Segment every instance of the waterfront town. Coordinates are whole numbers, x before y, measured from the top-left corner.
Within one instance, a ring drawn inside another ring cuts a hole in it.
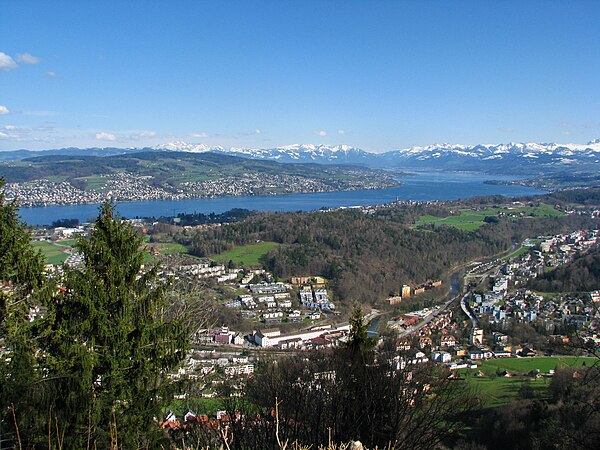
[[[41,179],[32,181],[7,183],[5,187],[7,201],[17,199],[22,207],[88,204],[97,204],[108,198],[114,201],[175,200],[194,198],[210,198],[228,196],[272,195],[279,194],[329,192],[344,190],[378,189],[398,184],[390,178],[366,177],[358,171],[347,169],[347,176],[339,179],[282,174],[248,173],[201,181],[183,181],[176,185],[157,183],[153,176],[124,172],[119,172],[109,175],[99,175],[93,179],[75,182]]]

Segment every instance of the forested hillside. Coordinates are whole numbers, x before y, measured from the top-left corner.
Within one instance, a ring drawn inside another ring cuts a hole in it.
[[[600,289],[600,249],[596,249],[578,257],[566,266],[557,268],[545,274],[541,277],[531,280],[529,286],[533,289],[545,292],[561,292],[590,291]]]
[[[283,244],[268,254],[264,260],[265,266],[280,278],[301,275],[321,275],[332,280],[336,295],[348,302],[372,303],[398,290],[402,284],[421,283],[441,276],[455,265],[477,258],[490,256],[510,248],[512,242],[547,233],[553,234],[594,226],[598,221],[582,216],[531,218],[513,221],[502,220],[482,226],[475,231],[467,232],[445,226],[426,229],[416,229],[411,225],[418,215],[424,213],[449,214],[448,207],[442,207],[404,206],[382,209],[370,215],[356,210],[325,212],[278,214],[264,214],[250,218],[243,222],[196,234],[193,238],[183,238],[181,242],[189,246],[192,253],[201,256],[210,256],[258,240],[271,241]]]

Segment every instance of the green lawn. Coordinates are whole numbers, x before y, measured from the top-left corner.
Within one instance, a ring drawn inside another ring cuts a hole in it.
[[[528,382],[537,398],[545,398],[547,395],[547,389],[550,382],[550,378],[542,378],[538,379],[529,377],[510,377],[512,378],[498,377],[493,378],[485,377],[477,377],[474,373],[466,375],[467,382],[473,389],[475,394],[480,398],[483,403],[483,407],[495,407],[507,404],[518,397],[519,390],[523,383]]]
[[[461,210],[458,215],[454,215],[445,217],[439,217],[428,215],[422,215],[414,225],[418,227],[427,224],[434,224],[434,226],[444,225],[451,226],[466,231],[473,231],[483,225],[485,217],[500,217],[501,214],[506,217],[510,218],[527,217],[555,217],[564,215],[564,213],[555,209],[552,205],[541,204],[538,206],[508,207],[500,207],[496,208],[490,207],[477,211],[470,209]]]
[[[415,225],[418,226],[430,223],[434,224],[435,226],[444,225],[451,226],[466,231],[474,231],[482,225],[484,224],[483,220],[488,214],[484,214],[480,212],[468,210],[470,211],[461,211],[460,215],[450,216],[442,218],[429,215],[421,216]]]
[[[71,247],[47,242],[36,241],[31,243],[35,249],[39,249],[45,257],[47,264],[60,265],[66,260],[69,255],[70,254],[66,251]]]
[[[278,243],[272,242],[261,242],[259,243],[251,244],[234,248],[234,249],[212,257],[217,261],[226,263],[230,260],[239,265],[250,266],[261,266],[260,258],[279,245]]]
[[[501,358],[483,361],[476,370],[465,369],[460,372],[482,400],[485,407],[494,407],[506,404],[518,397],[519,390],[524,382],[529,382],[536,398],[544,398],[547,394],[547,388],[552,378],[536,378],[524,376],[531,371],[537,369],[542,373],[548,374],[549,370],[562,366],[569,366],[573,367],[582,366],[584,362],[589,366],[597,362],[597,358],[587,358],[567,356],[557,356],[555,357],[515,358]],[[509,378],[496,375],[497,371],[504,370],[514,375]],[[485,375],[481,378],[476,375],[479,370]]]
[[[66,239],[58,241],[55,244],[59,246],[61,246],[71,248],[75,247],[77,241],[75,240],[77,239]]]
[[[516,258],[520,256],[525,253],[529,252],[531,249],[531,247],[528,247],[524,246],[522,247],[521,247],[506,258],[508,260]]]
[[[170,254],[187,253],[187,248],[179,243],[168,242],[166,243],[156,243],[148,244],[148,246],[151,251],[154,250],[161,254]]]
[[[586,365],[590,366],[597,361],[595,358],[588,357],[562,356],[554,356],[552,357],[514,358],[502,358],[487,360],[480,365],[480,370],[488,374],[495,373],[497,369],[506,370],[512,373],[516,372],[525,373],[535,369],[547,374],[549,370],[554,369],[558,366],[564,366],[577,367],[582,366],[585,361]]]

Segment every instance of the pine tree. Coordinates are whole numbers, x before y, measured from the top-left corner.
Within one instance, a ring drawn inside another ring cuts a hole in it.
[[[39,379],[39,373],[35,367],[36,346],[34,338],[34,325],[30,323],[28,316],[31,307],[39,305],[41,301],[40,290],[44,281],[43,272],[43,257],[39,251],[35,251],[31,243],[30,232],[24,223],[19,219],[17,201],[6,202],[4,190],[5,182],[0,177],[0,366],[0,440],[16,444],[17,440],[14,424],[16,411],[28,413],[23,415],[31,419],[36,413],[30,409],[35,392],[31,388]],[[26,430],[29,424],[23,421],[22,426]]]
[[[368,336],[368,325],[365,321],[364,315],[361,307],[358,305],[354,308],[352,316],[349,321],[350,325],[350,334],[348,342],[349,347],[363,356],[366,353],[372,350],[376,342],[374,338]]]
[[[62,448],[83,448],[88,445],[106,448],[116,441],[119,447],[132,448],[153,446],[153,439],[158,439],[153,418],[161,413],[160,407],[169,397],[172,388],[167,375],[184,359],[189,345],[188,336],[181,320],[168,320],[165,296],[166,282],[161,280],[156,265],[146,271],[143,266],[145,252],[141,240],[130,225],[115,215],[114,208],[107,202],[102,206],[93,230],[88,238],[78,238],[77,249],[84,256],[82,269],[66,268],[63,294],[54,302],[47,319],[49,327],[46,353],[48,357],[48,379],[52,381],[55,396],[53,408],[68,437]]]

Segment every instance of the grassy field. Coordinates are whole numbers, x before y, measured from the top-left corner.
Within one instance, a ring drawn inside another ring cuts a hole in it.
[[[259,243],[251,244],[234,248],[234,249],[220,254],[213,257],[216,261],[227,263],[230,260],[239,265],[250,266],[261,266],[260,258],[279,245],[274,242],[261,242]]]
[[[65,239],[56,242],[57,245],[65,247],[75,247],[77,241],[75,240],[77,239]]]
[[[522,246],[524,247],[521,247],[517,250],[505,258],[508,260],[516,258],[520,256],[525,253],[529,252],[531,249],[532,248],[528,247]]]
[[[482,400],[485,407],[494,407],[506,404],[517,398],[520,388],[524,382],[528,382],[537,398],[545,398],[547,394],[547,388],[552,378],[537,378],[526,376],[530,371],[538,369],[541,373],[548,374],[549,370],[562,366],[577,367],[581,366],[585,363],[588,367],[598,361],[594,358],[582,358],[566,356],[558,356],[556,357],[516,358],[502,358],[485,361],[478,365],[478,370],[465,369],[460,372],[466,379],[469,385]],[[496,374],[500,371],[507,371],[513,375],[510,379]],[[479,371],[483,372],[483,377],[476,376]]]
[[[500,358],[486,361],[481,364],[479,370],[487,374],[494,373],[498,370],[505,370],[513,373],[517,372],[522,373],[526,373],[535,370],[545,373],[552,369],[563,366],[576,367],[582,366],[585,361],[586,365],[590,366],[597,361],[595,358],[590,358],[570,356],[554,356],[552,357],[516,358]]]
[[[66,239],[53,243],[42,241],[33,242],[34,248],[41,250],[48,264],[59,265],[65,261],[71,253],[76,244],[76,239]],[[183,245],[176,243],[157,243],[153,244],[147,244],[150,251],[155,250],[161,254],[166,254],[187,253],[187,249]],[[147,263],[154,261],[156,259],[150,254],[144,254],[144,262]]]
[[[491,207],[478,211],[470,209],[461,210],[458,215],[454,215],[445,217],[437,217],[429,215],[421,216],[415,224],[417,226],[428,224],[434,224],[434,226],[445,225],[454,227],[466,231],[473,231],[483,225],[485,217],[500,217],[500,215],[506,216],[510,218],[515,217],[555,217],[564,215],[564,213],[555,209],[552,205],[541,204],[538,206],[527,206],[510,208],[506,207],[495,208]]]
[[[167,243],[156,243],[148,244],[149,251],[156,251],[161,254],[170,254],[187,253],[187,248],[179,243],[174,243],[171,242]]]
[[[70,251],[76,240],[64,240],[57,243],[53,243],[38,241],[32,242],[33,248],[41,250],[46,260],[47,264],[60,265],[67,259],[70,254]]]
[[[474,214],[475,212],[471,210],[472,215],[465,211],[461,211],[461,215],[450,216],[443,218],[427,215],[421,216],[415,225],[419,226],[432,223],[436,226],[444,225],[451,226],[466,231],[474,231],[482,225],[484,224],[483,219],[487,216],[479,214]]]

